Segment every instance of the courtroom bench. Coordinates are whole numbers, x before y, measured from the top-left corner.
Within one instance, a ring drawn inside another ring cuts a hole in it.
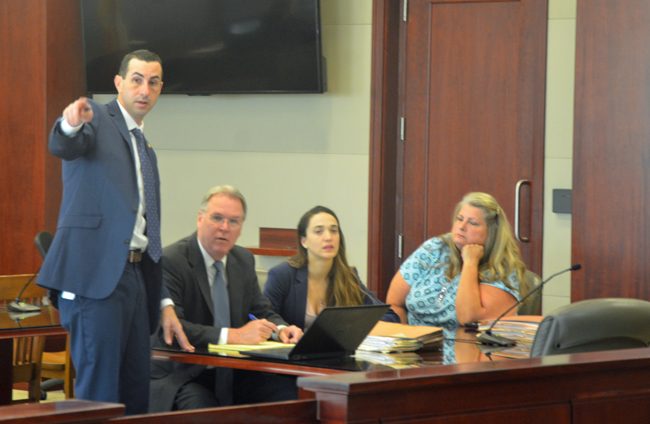
[[[110,418],[122,416],[124,413],[124,405],[120,404],[89,401],[83,400],[65,400],[61,401],[44,403],[24,403],[4,406],[0,406],[0,423],[32,424],[36,422],[40,424],[65,423],[96,423],[105,422]]]
[[[301,400],[223,407],[156,413],[127,416],[115,418],[108,421],[112,424],[184,424],[188,423],[197,424],[212,424],[217,423],[222,424],[249,423],[272,424],[301,424],[318,423],[317,416],[317,402],[313,399]]]

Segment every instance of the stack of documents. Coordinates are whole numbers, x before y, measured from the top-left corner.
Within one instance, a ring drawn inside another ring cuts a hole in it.
[[[418,350],[424,347],[430,348],[431,347],[440,348],[443,337],[443,333],[441,327],[425,326],[414,326],[403,324],[379,321],[357,350],[379,352],[405,352]]]
[[[357,360],[361,360],[372,363],[386,366],[397,369],[417,367],[422,363],[422,359],[418,354],[406,352],[407,353],[394,353],[390,354],[357,350],[354,356]]]
[[[289,344],[273,341],[266,341],[259,344],[208,344],[208,350],[210,353],[214,353],[226,356],[241,356],[238,352],[244,352],[248,350],[257,350],[262,349],[284,347],[283,348],[296,346],[293,344]]]
[[[418,350],[422,348],[423,343],[417,339],[397,337],[376,336],[368,335],[358,347],[357,351],[376,352],[409,352]]]
[[[515,346],[499,350],[491,354],[511,358],[522,358],[529,357],[532,344],[540,322],[542,318],[541,316],[511,316],[513,317],[504,318],[496,323],[492,329],[492,333],[499,336],[505,337],[516,342]],[[482,323],[479,327],[479,331],[485,331],[493,323],[491,322]]]

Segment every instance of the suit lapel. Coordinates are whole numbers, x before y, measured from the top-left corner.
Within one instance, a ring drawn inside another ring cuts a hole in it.
[[[229,253],[226,267],[227,283],[230,306],[231,324],[240,323],[236,318],[241,315],[241,311],[245,304],[243,297],[244,296],[242,284],[240,282],[244,274],[241,262],[237,255],[233,254],[233,251],[238,247],[233,247]]]
[[[188,255],[189,263],[196,281],[201,295],[207,305],[214,318],[213,302],[212,301],[211,291],[207,275],[205,263],[202,254],[198,245],[197,235],[195,232],[191,237]]]
[[[296,318],[302,322],[302,327],[304,327],[304,319],[306,312],[307,297],[308,285],[308,272],[307,265],[296,270],[295,279],[293,283],[295,286],[295,297],[293,300],[295,306],[296,304]]]
[[[116,99],[106,105],[107,111],[112,118],[113,122],[118,130],[129,151],[132,152],[131,139],[126,123],[119,107]]]

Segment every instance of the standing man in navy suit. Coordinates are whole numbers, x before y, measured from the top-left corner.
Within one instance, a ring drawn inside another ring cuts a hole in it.
[[[83,97],[67,106],[55,124],[49,139],[49,152],[62,159],[63,196],[55,236],[38,278],[39,284],[57,292],[61,322],[71,336],[71,353],[76,372],[75,392],[79,399],[125,403],[127,415],[148,412],[150,353],[149,334],[156,330],[160,318],[165,341],[170,344],[174,336],[184,350],[193,350],[184,333],[162,281],[161,261],[159,180],[155,154],[142,135],[143,119],[156,103],[163,85],[162,62],[158,55],[146,50],[138,50],[124,56],[114,82],[118,94],[117,99],[103,106]]]

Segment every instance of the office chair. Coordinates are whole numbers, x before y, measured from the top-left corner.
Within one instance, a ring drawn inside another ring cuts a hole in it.
[[[42,394],[46,396],[47,391],[58,387],[63,386],[64,391],[66,398],[73,398],[73,384],[74,372],[70,358],[69,336],[65,337],[65,350],[52,351],[47,349],[61,349],[60,343],[55,345],[56,341],[48,340],[42,355],[41,378],[48,378],[41,385]],[[45,258],[53,239],[52,233],[45,231],[37,233],[34,242],[41,256]],[[48,296],[52,299],[52,294],[48,292]],[[57,346],[48,348],[48,344]],[[52,301],[53,305],[57,306],[55,301]]]
[[[46,231],[38,233],[35,237],[34,242],[42,258],[46,258],[45,257],[51,245],[53,238],[52,234]]]
[[[586,352],[641,347],[646,347],[650,345],[650,302],[638,299],[622,298],[601,298],[581,301],[559,308],[543,319],[536,333],[531,350],[531,357],[568,353]]]
[[[542,315],[542,290],[538,290],[535,294],[532,295],[521,304],[518,309],[518,315]],[[541,279],[537,274],[529,270],[526,270],[522,284],[525,289],[522,291],[522,295],[525,295],[539,286]]]

